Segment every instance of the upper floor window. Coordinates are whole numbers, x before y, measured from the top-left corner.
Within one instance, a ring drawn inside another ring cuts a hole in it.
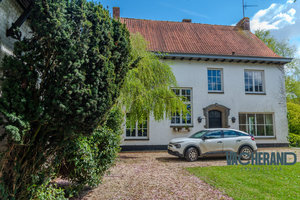
[[[222,69],[208,69],[208,91],[211,92],[222,92],[223,90],[223,79],[222,74],[223,76]]]
[[[128,117],[126,117],[126,125],[125,138],[130,139],[148,139],[148,120],[145,120],[141,123],[137,122],[132,124]]]
[[[253,70],[245,70],[244,74],[245,82],[245,92],[248,93],[264,93],[264,73],[263,71]]]
[[[190,112],[185,116],[183,116],[183,114],[178,112],[173,114],[173,115],[171,118],[171,124],[174,125],[190,125],[192,124],[192,120],[191,116],[192,112],[192,89],[190,88],[175,88],[173,89],[172,89],[177,96],[179,96],[183,97],[183,99],[187,107],[187,110]]]
[[[239,129],[255,136],[274,136],[273,121],[273,115],[271,114],[245,113],[239,113]]]

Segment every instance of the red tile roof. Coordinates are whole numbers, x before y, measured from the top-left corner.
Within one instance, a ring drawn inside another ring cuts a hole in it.
[[[263,57],[279,57],[259,39],[254,34],[249,31],[243,30],[233,26],[214,25],[195,23],[174,22],[164,21],[159,21],[125,18],[121,18],[121,22],[125,23],[130,32],[134,33],[138,32],[143,35],[145,39],[149,42],[148,47],[150,51],[168,53],[196,54],[207,55],[231,55],[240,56]]]

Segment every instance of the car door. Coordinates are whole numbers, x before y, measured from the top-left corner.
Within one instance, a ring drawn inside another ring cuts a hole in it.
[[[224,137],[222,141],[223,141],[223,151],[225,152],[229,151],[236,152],[238,148],[241,144],[242,140],[239,137],[239,133],[233,130],[224,130],[223,133]]]
[[[223,147],[222,136],[222,132],[221,130],[217,130],[215,131],[211,131],[206,134],[205,135],[205,139],[201,143],[200,148],[202,152],[203,153],[207,153],[222,152]]]

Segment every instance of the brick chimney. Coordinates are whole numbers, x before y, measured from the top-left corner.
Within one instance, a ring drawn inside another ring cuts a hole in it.
[[[247,17],[245,17],[239,21],[236,25],[236,27],[241,28],[241,29],[250,31],[250,19]]]
[[[193,21],[190,19],[183,19],[182,22],[191,23]]]
[[[115,19],[119,19],[120,17],[120,7],[113,7],[113,18]]]

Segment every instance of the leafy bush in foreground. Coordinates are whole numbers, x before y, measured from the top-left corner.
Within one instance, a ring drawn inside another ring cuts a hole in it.
[[[103,127],[97,128],[91,136],[87,137],[80,137],[74,140],[68,141],[62,152],[58,152],[56,159],[55,159],[60,169],[58,175],[74,183],[67,191],[69,193],[80,191],[80,189],[87,185],[93,187],[97,186],[101,181],[101,179],[108,168],[112,166],[120,149],[120,141],[122,132],[121,125],[123,121],[123,115],[120,108],[114,107],[110,113],[107,121]],[[64,155],[62,161],[60,155]]]
[[[1,154],[0,167],[0,199],[30,199],[32,195],[28,189],[35,184],[38,188],[45,183],[58,172],[60,165],[58,165],[55,158],[60,156],[60,160],[64,160],[64,154],[58,154],[70,147],[70,141],[77,141],[82,144],[73,144],[97,158],[107,158],[101,154],[94,153],[96,146],[88,147],[93,139],[88,137],[105,141],[98,144],[114,145],[106,142],[111,139],[106,136],[112,132],[108,129],[104,134],[100,131],[108,113],[115,103],[118,97],[131,61],[130,53],[131,49],[129,34],[125,26],[110,17],[108,11],[103,9],[101,5],[83,0],[76,1],[72,0],[55,1],[49,0],[36,0],[30,15],[32,34],[29,38],[25,38],[15,43],[14,56],[6,56],[3,61],[1,70],[4,74],[1,78],[0,119],[0,125],[6,131],[0,136],[0,140],[6,140],[7,151]],[[79,175],[84,178],[95,172],[87,170],[82,170],[82,174],[74,168],[74,173],[70,174],[72,180],[76,178],[71,175]],[[94,163],[106,165],[108,161],[98,161]],[[83,155],[75,155],[86,158],[86,164],[93,158],[87,158]],[[101,170],[108,169],[104,165]],[[75,167],[81,167],[80,163]],[[101,150],[105,149],[100,146]]]

